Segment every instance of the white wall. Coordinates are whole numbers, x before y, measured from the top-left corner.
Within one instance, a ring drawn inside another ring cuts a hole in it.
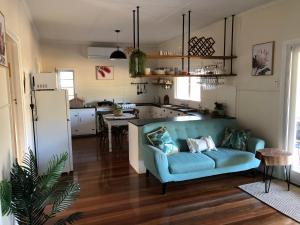
[[[217,100],[221,95],[224,99],[224,102],[230,102],[230,112],[236,111],[236,116],[241,124],[245,127],[250,128],[257,135],[266,139],[269,146],[277,146],[279,143],[280,111],[282,107],[280,101],[280,81],[282,74],[282,54],[283,42],[294,39],[300,38],[300,29],[298,29],[300,18],[300,0],[280,0],[248,11],[237,15],[235,19],[234,50],[234,54],[238,56],[238,59],[234,60],[234,68],[233,72],[237,73],[237,77],[227,79],[227,86],[224,90],[217,90],[215,94],[210,94],[202,92],[203,101],[201,104],[211,108],[208,103]],[[262,43],[275,40],[274,76],[255,77],[251,76],[251,69],[252,45]],[[219,21],[201,30],[193,33],[201,36],[212,36],[216,41],[216,55],[222,54],[223,32],[223,21]],[[169,50],[180,46],[181,40],[179,36],[178,38],[163,43],[160,48]],[[228,90],[227,87],[234,90],[236,87],[236,100],[234,99],[233,92]],[[174,97],[172,89],[168,94]],[[198,66],[203,65],[198,60]],[[192,67],[196,65],[192,62]],[[178,66],[182,65],[178,62]]]
[[[53,72],[57,68],[71,68],[75,69],[75,86],[76,92],[79,98],[83,98],[86,102],[99,101],[104,99],[109,100],[115,99],[116,101],[145,102],[153,102],[153,94],[156,87],[149,85],[147,87],[149,93],[141,95],[136,95],[137,89],[136,85],[132,85],[129,83],[136,81],[130,77],[128,70],[128,60],[119,60],[97,59],[89,59],[87,56],[87,49],[88,45],[47,42],[43,42],[41,48],[43,72]],[[114,66],[114,80],[96,80],[95,69],[95,65],[103,65]]]
[[[300,1],[296,0],[282,0],[271,4],[243,13],[237,17],[236,52],[239,58],[235,66],[238,76],[235,81],[238,89],[237,96],[237,114],[238,118],[243,125],[256,131],[257,134],[266,138],[270,146],[278,146],[279,142],[280,116],[280,111],[282,107],[280,100],[280,87],[279,83],[281,79],[283,69],[282,64],[283,42],[300,37],[300,29],[297,28],[300,20]],[[252,45],[259,43],[267,42],[268,41],[275,41],[274,76],[256,77],[251,76],[251,55]]]
[[[22,74],[19,78],[23,80],[23,71],[25,74],[27,82],[27,87],[29,87],[29,73],[37,71],[39,66],[39,49],[37,36],[32,27],[30,16],[22,0],[0,0],[0,11],[5,15],[7,33],[17,41],[20,48],[19,50],[20,68]],[[0,171],[0,180],[8,177],[11,163],[15,156],[14,151],[12,148],[10,131],[11,127],[10,102],[8,97],[2,93],[7,85],[5,78],[7,77],[7,69],[4,67],[0,67],[0,88],[1,92],[0,97]],[[25,113],[24,115],[26,123],[25,125],[26,129],[26,143],[23,149],[33,148],[32,139],[31,113],[29,107],[30,101],[30,95],[27,89],[27,93],[22,95],[23,106]],[[10,224],[10,223],[7,217],[2,217],[0,211],[0,224]],[[20,87],[24,93],[22,87]]]

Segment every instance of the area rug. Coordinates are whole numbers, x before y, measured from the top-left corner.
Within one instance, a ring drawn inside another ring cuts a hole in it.
[[[251,195],[261,201],[282,213],[295,220],[300,223],[300,188],[293,185],[290,186],[290,191],[287,191],[287,183],[283,181],[277,180],[272,180],[272,181],[269,193],[265,193],[265,189],[264,182],[258,182],[242,185],[238,187]]]

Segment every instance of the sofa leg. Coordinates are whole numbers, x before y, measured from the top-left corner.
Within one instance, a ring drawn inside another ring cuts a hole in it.
[[[150,175],[150,173],[148,169],[146,169],[146,177],[149,177]]]
[[[251,169],[250,172],[253,178],[256,178],[257,172],[257,170],[255,169]]]
[[[167,183],[162,183],[162,192],[163,196],[165,193],[166,195]]]

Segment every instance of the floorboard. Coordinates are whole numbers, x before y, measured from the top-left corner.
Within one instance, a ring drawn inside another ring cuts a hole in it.
[[[246,193],[237,188],[239,185],[257,181],[260,177],[255,178],[241,174],[234,174],[215,176],[207,178],[184,182],[172,183],[168,186],[167,195],[161,195],[161,184],[152,176],[138,175],[130,166],[128,160],[128,144],[124,143],[122,147],[118,146],[113,146],[113,152],[109,154],[108,149],[100,149],[99,145],[95,137],[73,138],[74,177],[80,182],[81,190],[80,197],[76,202],[64,215],[77,211],[84,212],[84,217],[79,221],[75,223],[79,225],[120,225],[147,224],[151,225],[162,224],[186,225],[193,224],[209,225],[226,224],[230,225],[251,224],[267,225],[271,224],[282,225],[299,224],[257,200]],[[97,159],[97,151],[101,153]]]

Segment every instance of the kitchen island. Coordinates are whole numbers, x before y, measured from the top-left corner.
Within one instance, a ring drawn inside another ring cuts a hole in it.
[[[204,116],[198,115],[200,116],[181,116],[170,118],[164,118],[144,119],[140,119],[130,120],[128,124],[129,124],[129,158],[130,164],[134,169],[137,173],[141,174],[146,172],[146,169],[144,165],[143,154],[140,147],[142,143],[142,141],[144,137],[143,131],[143,127],[148,124],[160,122],[165,122],[194,121],[210,119],[210,116]]]

